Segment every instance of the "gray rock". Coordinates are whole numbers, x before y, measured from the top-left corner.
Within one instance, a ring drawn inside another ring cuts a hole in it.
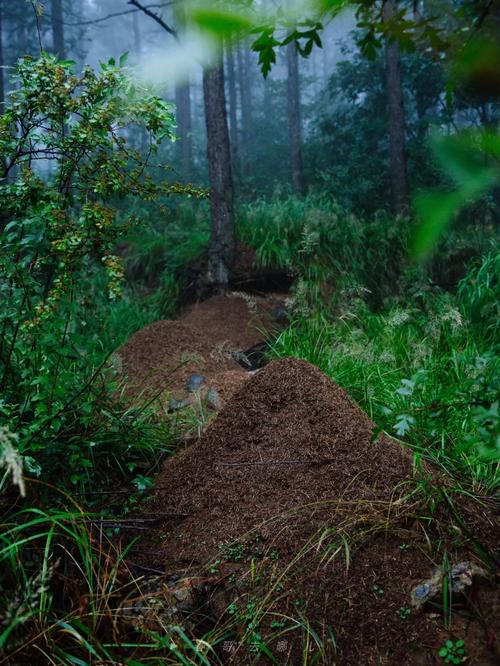
[[[277,306],[273,308],[270,312],[271,318],[277,323],[286,325],[289,320],[289,314],[286,308]]]
[[[190,375],[187,381],[186,387],[189,392],[193,392],[200,391],[205,383],[205,378],[200,375],[195,373]]]
[[[218,411],[222,408],[222,402],[218,392],[215,387],[210,387],[207,393],[206,400],[208,405],[214,409]]]
[[[178,399],[173,398],[169,402],[168,407],[169,411],[177,411],[188,407],[193,404],[192,398]]]
[[[468,592],[479,578],[488,579],[488,572],[471,561],[464,561],[452,566],[449,572],[451,580],[451,592],[455,595],[462,595]],[[433,570],[431,578],[421,582],[412,591],[412,605],[416,608],[420,608],[430,601],[439,601],[442,597],[442,593],[443,581],[447,573],[441,566]]]

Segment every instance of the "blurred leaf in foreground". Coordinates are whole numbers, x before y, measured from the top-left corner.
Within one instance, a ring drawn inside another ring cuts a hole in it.
[[[431,253],[440,237],[455,216],[468,204],[476,200],[496,184],[500,182],[500,136],[496,133],[474,130],[451,136],[440,136],[434,139],[434,150],[445,171],[456,184],[457,188],[450,192],[427,192],[419,195],[414,199],[417,216],[420,221],[413,238],[412,247],[413,259],[422,260]]]

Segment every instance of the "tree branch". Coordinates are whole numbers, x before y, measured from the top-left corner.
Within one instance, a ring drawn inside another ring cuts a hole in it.
[[[85,21],[71,22],[64,22],[64,26],[79,26],[92,25],[100,23],[116,17],[119,17],[136,13],[143,8],[137,8],[118,12],[114,12],[96,19],[90,19]],[[147,10],[154,8],[163,8],[168,7],[174,4],[176,0],[170,0],[164,3],[147,5],[145,8]]]
[[[164,30],[170,34],[178,41],[178,35],[176,30],[170,26],[158,15],[151,11],[148,7],[143,5],[137,0],[128,0],[128,4],[133,6],[140,10],[158,23]]]

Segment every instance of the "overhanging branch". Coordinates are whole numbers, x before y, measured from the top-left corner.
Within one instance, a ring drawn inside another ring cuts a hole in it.
[[[143,5],[137,0],[128,0],[128,4],[132,5],[157,22],[164,30],[170,34],[178,41],[178,36],[177,31],[165,22],[162,17],[151,11],[148,7]]]

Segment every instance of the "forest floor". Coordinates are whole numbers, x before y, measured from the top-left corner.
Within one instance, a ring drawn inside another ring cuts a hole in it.
[[[116,354],[115,363],[126,378],[130,400],[147,397],[169,418],[184,419],[188,435],[179,453],[165,461],[153,496],[141,509],[141,516],[163,516],[127,554],[141,570],[159,573],[140,576],[134,594],[123,603],[123,616],[134,626],[158,631],[167,624],[181,625],[190,636],[210,642],[205,663],[264,664],[414,664],[467,663],[487,666],[499,662],[500,590],[494,570],[499,563],[500,525],[497,506],[490,500],[457,492],[452,480],[415,458],[410,450],[378,429],[345,392],[314,366],[296,359],[281,359],[259,368],[265,331],[277,332],[283,320],[286,296],[278,294],[256,295],[236,293],[216,296],[187,309],[177,321],[158,321],[137,332]]]

